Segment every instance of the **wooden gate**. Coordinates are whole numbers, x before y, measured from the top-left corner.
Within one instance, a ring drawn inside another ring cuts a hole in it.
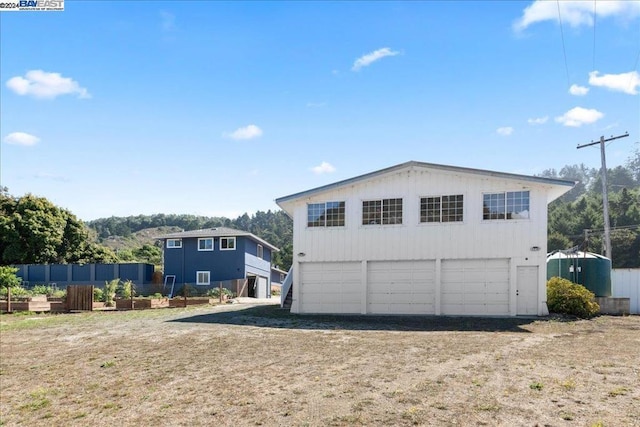
[[[67,291],[67,309],[70,311],[77,311],[81,310],[86,311],[91,311],[93,308],[93,285],[68,285],[66,289]]]

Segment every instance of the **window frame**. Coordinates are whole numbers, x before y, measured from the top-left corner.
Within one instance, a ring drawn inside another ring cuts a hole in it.
[[[502,221],[527,220],[531,219],[531,190],[519,190],[517,191],[508,191],[483,193],[482,216],[482,221]],[[512,213],[519,214],[526,211],[527,217],[512,217]],[[502,205],[502,211],[492,211],[492,206],[498,206],[497,203]],[[485,207],[487,207],[487,196],[489,199],[488,212],[485,212]],[[518,206],[521,210],[518,211],[514,210]],[[513,212],[509,212],[511,206]],[[526,199],[526,205],[523,203]]]
[[[178,238],[179,239],[166,239],[166,248],[171,249],[183,248],[182,247],[182,239]],[[170,242],[173,242],[174,244],[170,246]],[[176,244],[174,243],[179,243],[179,245],[174,245]]]
[[[257,244],[257,249],[256,254],[257,258],[262,259],[264,259],[264,249],[263,245],[259,244]]]
[[[202,286],[206,286],[211,284],[211,272],[209,271],[196,271],[196,285]],[[207,280],[206,282],[202,281],[200,281],[200,275],[202,274],[206,274]]]
[[[464,201],[465,197],[464,194],[447,194],[445,195],[439,195],[421,196],[419,199],[419,220],[420,224],[432,224],[455,223],[460,223],[464,222]],[[430,202],[432,207],[437,206],[437,215],[429,215],[429,210]],[[447,201],[443,200],[445,198],[449,199]],[[425,210],[423,215],[423,205]],[[452,202],[455,205],[451,207]],[[450,198],[454,198],[453,202]]]
[[[212,237],[206,237],[204,238],[198,238],[198,251],[213,251],[214,249],[214,238]],[[211,242],[211,248],[201,248],[201,242],[203,241],[207,241],[210,240]]]
[[[227,251],[236,250],[236,239],[235,235],[230,237],[220,237],[219,242],[220,251]],[[227,247],[225,249],[223,246],[223,240],[228,242],[227,243]],[[229,242],[233,242],[233,247],[228,247]]]
[[[346,224],[346,201],[327,201],[329,202],[307,203],[307,228],[317,228],[344,227]],[[323,218],[322,223],[316,222]],[[330,210],[337,210],[337,212],[330,212]],[[322,205],[322,211],[319,210]],[[315,216],[314,220],[311,219]],[[313,209],[317,209],[314,212]]]
[[[404,219],[404,197],[394,197],[396,198],[374,199],[362,200],[361,206],[362,208],[361,217],[362,219],[361,226],[379,225],[403,225]],[[397,217],[398,210],[399,205],[399,222]],[[391,218],[395,218],[394,222]]]

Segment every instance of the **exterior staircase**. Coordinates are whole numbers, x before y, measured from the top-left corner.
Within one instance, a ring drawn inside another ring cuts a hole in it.
[[[281,294],[281,308],[289,310],[291,309],[292,299],[292,291],[293,285],[292,281],[293,279],[293,273],[292,271],[293,267],[291,267],[288,272],[286,277],[282,285]]]

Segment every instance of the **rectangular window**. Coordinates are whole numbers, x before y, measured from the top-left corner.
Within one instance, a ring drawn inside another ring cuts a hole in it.
[[[198,251],[213,251],[213,238],[199,238],[198,241]]]
[[[220,250],[235,250],[236,246],[235,244],[236,242],[236,238],[234,237],[223,237],[221,238],[220,239]]]
[[[458,222],[463,221],[463,195],[451,195],[447,196],[426,197],[421,198],[420,205],[420,223],[443,222]]]
[[[169,248],[181,248],[182,246],[182,240],[180,239],[167,239],[166,243],[166,247]]]
[[[394,199],[387,199],[367,201],[363,201],[362,210],[362,225],[368,225],[381,224],[385,225],[392,224],[402,224],[403,206],[403,198],[396,198]]]
[[[210,271],[197,271],[196,278],[196,284],[199,285],[209,285],[210,283]]]
[[[345,226],[345,201],[341,202],[332,202],[308,204],[308,218],[307,223],[308,227],[326,227]]]
[[[261,259],[263,259],[263,246],[259,244],[257,246],[257,257]]]
[[[529,219],[529,204],[530,200],[529,195],[529,191],[519,191],[515,192],[491,193],[483,195],[483,220],[506,219]]]

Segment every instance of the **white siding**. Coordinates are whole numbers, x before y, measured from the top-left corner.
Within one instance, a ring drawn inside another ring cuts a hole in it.
[[[545,189],[539,184],[460,174],[442,171],[436,172],[418,169],[376,178],[332,191],[297,200],[293,206],[295,255],[301,252],[307,254],[303,261],[348,261],[379,260],[491,258],[503,258],[516,257],[528,258],[532,265],[544,265],[546,250],[546,225],[547,205]],[[530,190],[530,219],[483,221],[482,216],[482,196],[485,192]],[[464,221],[460,223],[433,223],[425,224],[419,222],[420,196],[464,194]],[[362,201],[366,200],[403,197],[403,225],[362,225]],[[327,201],[346,201],[346,226],[307,228],[307,203],[317,203]],[[533,252],[529,249],[535,245],[540,251]]]
[[[367,264],[368,294],[367,299],[368,307],[367,312],[374,314],[435,314],[435,261],[374,261]]]
[[[630,298],[630,314],[640,314],[640,269],[613,269],[612,272],[611,282],[612,286],[612,297],[621,298]]]

